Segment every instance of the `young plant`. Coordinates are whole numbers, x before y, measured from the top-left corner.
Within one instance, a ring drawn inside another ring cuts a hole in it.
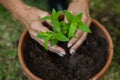
[[[82,17],[82,13],[79,14],[75,16],[69,12],[67,11],[65,11],[65,15],[69,24],[68,38],[72,38],[73,37],[75,32],[77,29],[81,30],[85,32],[90,32],[91,34],[91,31],[87,25],[81,21]]]
[[[65,42],[68,41],[73,37],[74,37],[75,31],[78,29],[82,30],[82,31],[91,33],[91,31],[87,25],[81,21],[82,17],[82,13],[79,14],[75,16],[66,10],[62,11],[60,11],[56,12],[53,8],[52,13],[52,15],[50,16],[44,16],[46,17],[42,18],[43,22],[45,20],[50,20],[52,25],[53,25],[52,32],[39,32],[37,36],[39,38],[44,40],[45,41],[44,46],[45,49],[48,50],[48,47],[47,46],[49,41],[51,45],[52,46],[56,45],[59,41]],[[59,18],[61,14],[64,14],[66,16],[67,22],[63,21],[59,21]]]

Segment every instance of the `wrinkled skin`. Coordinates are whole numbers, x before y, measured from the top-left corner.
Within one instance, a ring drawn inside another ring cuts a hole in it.
[[[6,0],[0,0],[0,3],[2,3],[16,18],[17,19],[26,27],[29,32],[31,37],[41,44],[43,47],[44,42],[45,41],[36,37],[38,36],[35,36],[39,33],[37,32],[43,32],[50,31],[50,30],[46,28],[46,27],[42,25],[42,21],[40,21],[40,17],[41,18],[45,16],[49,15],[48,12],[32,7],[28,6],[29,5],[24,4],[22,0],[10,0],[12,1]],[[72,14],[76,15],[80,13],[81,11],[83,14],[82,21],[86,23],[88,25],[90,25],[91,20],[89,14],[88,0],[73,0],[69,5],[68,9]],[[72,47],[70,48],[70,52],[72,55],[83,42],[86,38],[87,37],[87,33],[83,32],[79,30],[77,30],[76,33],[76,38],[72,38],[68,43],[68,47]],[[48,49],[53,52],[59,54],[57,55],[64,56],[66,54],[64,49],[60,47],[57,45],[51,47],[49,42],[48,47]],[[47,20],[48,24],[50,24],[49,20],[48,22]]]
[[[83,14],[82,19],[82,21],[88,25],[89,26],[91,22],[91,19],[89,13],[89,1],[87,0],[74,0],[69,4],[68,11],[69,11],[73,14],[76,15],[80,13],[82,13]],[[71,39],[68,43],[68,47],[72,47],[70,49],[70,53],[72,54],[76,53],[75,52],[84,41],[86,39],[87,35],[87,33],[85,32],[83,32],[79,30],[77,30],[75,35],[76,37]]]
[[[22,22],[27,28],[32,38],[36,40],[38,42],[43,46],[44,46],[44,40],[38,38],[37,36],[38,32],[46,32],[51,31],[49,29],[45,27],[42,23],[43,22],[39,20],[44,17],[49,15],[46,11],[40,10],[36,8],[32,7],[28,7],[26,11],[25,10],[25,15],[21,18],[20,16],[20,21],[22,21]],[[56,53],[61,56],[64,56],[65,54],[65,53],[64,49],[63,49],[57,45],[51,47],[49,42],[48,47],[48,49],[52,52]],[[48,22],[47,20],[48,24],[50,24],[49,21]]]

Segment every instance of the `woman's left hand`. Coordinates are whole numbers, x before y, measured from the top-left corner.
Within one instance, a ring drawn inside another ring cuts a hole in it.
[[[76,14],[82,13],[83,14],[82,17],[82,21],[88,25],[89,26],[91,22],[91,19],[89,13],[89,1],[87,0],[74,0],[69,4],[68,9],[68,11],[72,13],[74,15],[78,15]],[[87,36],[87,32],[84,32],[80,30],[77,30],[75,34],[76,37],[71,39],[68,43],[67,46],[70,47],[71,47],[70,50],[70,54],[73,55],[80,46],[85,40]]]

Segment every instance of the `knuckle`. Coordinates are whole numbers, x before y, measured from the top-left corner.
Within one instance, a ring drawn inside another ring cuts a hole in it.
[[[44,12],[45,15],[48,15],[48,12]]]
[[[87,16],[83,15],[82,17],[82,21],[85,22],[86,22],[87,18]]]
[[[29,30],[29,33],[32,38],[35,37],[35,32],[31,30]]]
[[[35,20],[31,23],[30,28],[31,30],[38,31],[40,30],[40,22],[36,20]]]
[[[46,16],[49,15],[47,12],[42,12],[44,13],[40,14],[41,18]]]

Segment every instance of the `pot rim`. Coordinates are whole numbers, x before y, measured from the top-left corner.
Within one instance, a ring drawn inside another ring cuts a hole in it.
[[[106,63],[102,69],[95,75],[91,78],[89,79],[92,80],[96,80],[103,76],[103,75],[107,70],[109,67],[112,60],[113,54],[113,43],[111,38],[108,32],[104,27],[104,26],[97,21],[93,19],[92,18],[92,23],[96,24],[94,25],[99,25],[96,27],[98,27],[102,30],[105,35],[106,39],[107,39],[109,48],[108,49],[108,53],[109,53]],[[21,36],[18,46],[18,54],[19,60],[23,69],[25,72],[28,77],[29,75],[29,78],[31,78],[35,80],[42,80],[42,79],[34,75],[27,67],[24,61],[22,51],[22,44],[25,37],[24,36],[26,35],[27,31],[26,29]]]
[[[106,63],[102,69],[94,76],[89,80],[96,80],[103,76],[103,75],[107,70],[109,67],[113,57],[113,51],[114,51],[112,39],[110,35],[103,25],[101,24],[97,21],[93,19],[92,18],[92,22],[97,25],[99,25],[96,27],[98,27],[102,30],[105,35],[106,39],[107,39],[109,48],[108,49],[108,53],[109,53]]]

